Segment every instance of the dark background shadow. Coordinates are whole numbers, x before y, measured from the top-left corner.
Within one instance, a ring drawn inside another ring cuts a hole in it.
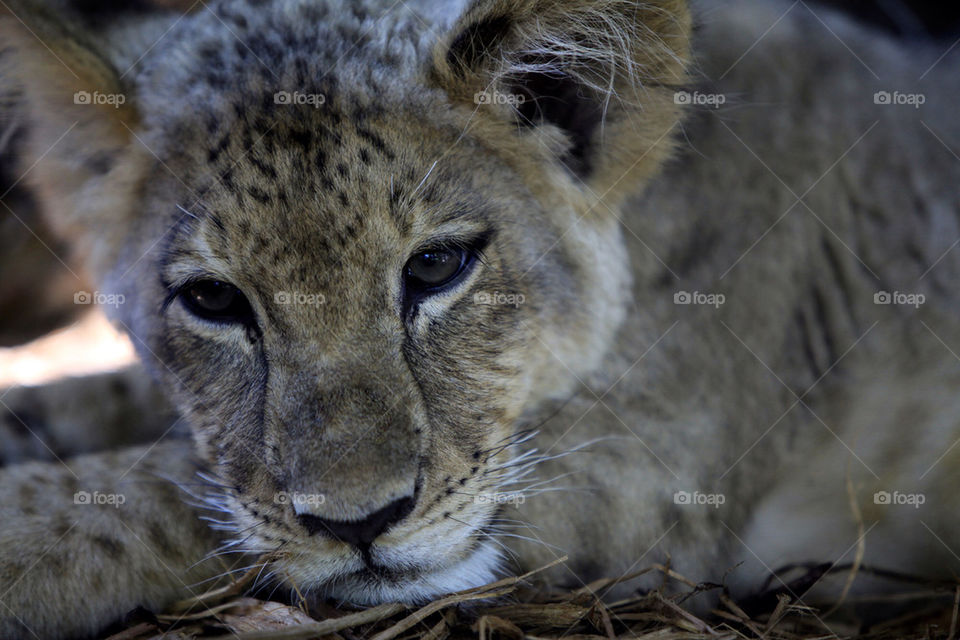
[[[877,25],[898,36],[915,39],[934,38],[947,38],[960,36],[960,3],[956,0],[815,0],[816,4],[829,5],[851,13],[864,20]]]

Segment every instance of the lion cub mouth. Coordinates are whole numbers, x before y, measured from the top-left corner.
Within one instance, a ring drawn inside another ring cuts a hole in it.
[[[420,604],[445,594],[485,585],[496,580],[501,560],[500,553],[485,544],[471,549],[463,558],[451,558],[447,563],[436,557],[434,562],[421,563],[387,559],[374,546],[367,558],[355,553],[352,560],[342,564],[336,573],[330,574],[307,557],[300,556],[291,562],[289,568],[292,575],[309,575],[313,578],[306,584],[299,580],[299,586],[314,589],[322,597],[353,605],[369,606],[390,602]]]

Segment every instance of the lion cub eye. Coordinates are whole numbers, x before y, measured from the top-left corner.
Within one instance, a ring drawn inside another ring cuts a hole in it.
[[[207,320],[222,322],[246,322],[253,318],[253,311],[245,296],[234,285],[216,280],[199,280],[188,284],[180,290],[179,296],[186,308],[195,315]]]
[[[437,248],[424,251],[415,255],[408,261],[405,271],[407,286],[422,291],[442,287],[452,282],[462,273],[467,262],[467,252],[459,248]]]
[[[483,261],[483,253],[490,240],[491,233],[487,232],[471,240],[437,244],[419,251],[409,258],[402,272],[403,282],[403,314],[408,317],[417,307],[420,301],[454,286],[465,278],[476,264]]]

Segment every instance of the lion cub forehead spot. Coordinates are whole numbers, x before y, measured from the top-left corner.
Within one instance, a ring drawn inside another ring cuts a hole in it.
[[[346,158],[333,164],[333,170],[285,164],[284,176],[278,173],[276,182],[258,181],[255,173],[248,170],[213,189],[193,209],[179,208],[183,229],[179,244],[194,247],[199,254],[244,251],[255,257],[276,256],[301,250],[301,255],[316,257],[332,254],[342,258],[345,250],[359,244],[401,248],[436,239],[466,239],[489,230],[494,212],[483,196],[464,184],[463,180],[437,168],[438,160],[424,168],[396,163],[377,168],[348,163]],[[254,168],[270,160],[254,156],[250,162]],[[322,176],[316,183],[306,183],[305,176],[313,177]]]

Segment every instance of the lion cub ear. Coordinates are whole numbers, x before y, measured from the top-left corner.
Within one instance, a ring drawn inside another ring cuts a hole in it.
[[[557,130],[563,135],[553,157],[590,187],[603,193],[622,181],[635,188],[635,179],[651,174],[670,147],[667,132],[678,122],[675,88],[683,85],[689,50],[690,19],[685,0],[472,0],[457,22],[434,48],[431,72],[432,81],[456,101],[510,122],[519,136],[540,130],[542,140],[555,139]]]
[[[115,225],[124,191],[131,183],[129,155],[137,120],[132,96],[116,71],[84,33],[33,2],[6,0],[0,7],[0,95],[4,96],[3,117],[24,130],[26,139],[18,148],[19,171],[39,196],[43,213],[54,229],[72,237],[103,233]]]

